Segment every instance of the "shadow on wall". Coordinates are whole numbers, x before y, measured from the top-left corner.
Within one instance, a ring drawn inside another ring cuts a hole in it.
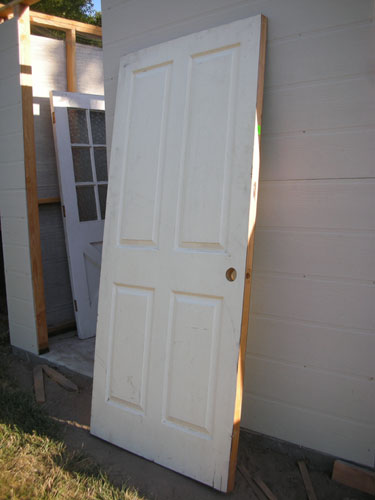
[[[4,261],[3,254],[2,240],[1,223],[1,216],[0,218],[0,316],[4,315],[8,315],[7,314],[6,291],[5,280]]]

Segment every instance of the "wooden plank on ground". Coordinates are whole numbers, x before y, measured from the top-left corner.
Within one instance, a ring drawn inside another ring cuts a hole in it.
[[[44,379],[43,378],[43,369],[42,365],[36,365],[33,369],[34,390],[37,403],[44,403],[45,401]]]
[[[246,480],[252,491],[256,496],[259,500],[267,500],[267,497],[254,481],[252,476],[243,465],[238,465],[237,468]]]
[[[259,473],[252,475],[253,480],[262,491],[269,500],[277,500],[277,498],[265,483],[260,476]]]
[[[349,464],[339,460],[335,460],[333,470],[332,479],[349,487],[354,488],[371,495],[375,495],[375,472],[364,469],[360,467]]]
[[[60,385],[64,388],[69,391],[78,391],[78,389],[77,385],[65,377],[65,376],[58,372],[54,369],[47,365],[43,365],[44,372],[54,381]]]
[[[307,495],[309,500],[317,500],[317,499],[311,480],[306,464],[304,461],[300,460],[298,464],[301,474],[305,487]]]

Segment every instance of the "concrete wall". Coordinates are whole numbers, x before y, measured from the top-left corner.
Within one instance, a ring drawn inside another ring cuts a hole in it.
[[[50,112],[49,93],[52,89],[66,91],[66,70],[65,45],[63,41],[32,35],[31,40],[33,71],[33,94],[38,186],[38,194],[40,198],[58,197],[59,193],[55,153]],[[74,315],[67,257],[66,253],[64,232],[60,204],[40,205],[40,218],[43,270],[46,295],[46,301],[47,323],[49,327],[55,327],[74,321]],[[95,47],[77,44],[76,52],[77,92],[100,94],[104,93],[103,78],[102,49]]]
[[[251,311],[246,368],[243,425],[247,428],[368,465],[374,465],[375,437],[375,171],[375,121],[373,0],[315,0],[191,0],[187,1],[163,0],[103,0],[104,67],[108,145],[111,139],[119,58],[124,54],[187,34],[262,12],[269,19],[262,139],[262,158]]]
[[[14,19],[0,25],[0,183],[0,210],[8,311],[10,334],[12,345],[25,349],[34,353],[38,353],[37,335],[32,284],[27,215],[27,207],[25,183],[22,112],[17,19]]]

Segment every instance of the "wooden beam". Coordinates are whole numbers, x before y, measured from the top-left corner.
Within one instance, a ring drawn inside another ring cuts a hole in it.
[[[251,288],[251,282],[253,262],[253,252],[258,190],[260,157],[260,134],[262,115],[265,60],[267,28],[267,18],[262,15],[261,22],[260,47],[259,57],[257,94],[256,115],[255,134],[257,139],[254,138],[254,153],[253,161],[251,193],[252,199],[250,205],[248,241],[243,301],[241,331],[238,364],[237,371],[236,394],[230,461],[229,466],[228,487],[227,492],[233,491],[235,483],[235,477],[238,451],[242,405],[247,336],[249,320]]]
[[[333,480],[350,487],[375,496],[375,472],[367,470],[363,468],[352,465],[339,460],[335,460],[332,476]]]
[[[15,15],[18,20],[19,54],[21,73],[21,85],[23,132],[24,158],[29,236],[29,242],[35,314],[39,354],[48,350],[48,337],[42,265],[38,200],[37,191],[37,182],[34,125],[32,86],[32,70],[30,40],[30,19],[28,6],[18,5],[15,9]]]
[[[30,11],[30,19],[32,24],[38,26],[60,30],[64,31],[68,31],[74,29],[79,33],[83,33],[91,35],[100,38],[102,37],[102,28],[98,26],[93,25],[71,20],[63,18],[34,11]]]
[[[35,11],[30,11],[30,21],[32,25],[64,31],[68,31],[72,29],[75,29],[77,33],[83,33],[87,35],[91,35],[96,38],[102,38],[102,27],[97,26],[55,16]],[[19,4],[32,5],[40,0],[15,0],[5,5],[0,3],[0,18],[8,18],[8,16],[13,14],[13,10],[14,6]]]
[[[67,88],[68,92],[77,92],[76,77],[76,29],[71,29],[66,32],[66,39],[65,43],[66,55],[66,68],[67,84]]]
[[[8,16],[14,13],[14,8],[15,8],[19,5],[29,6],[34,4],[38,2],[40,0],[13,0],[6,4],[7,5],[0,4],[0,17],[3,18],[8,18]]]
[[[50,197],[48,198],[39,198],[38,201],[38,205],[53,204],[60,204],[61,202],[61,198],[59,197]]]

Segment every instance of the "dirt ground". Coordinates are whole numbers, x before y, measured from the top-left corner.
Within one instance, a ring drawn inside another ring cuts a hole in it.
[[[169,500],[206,500],[227,498],[228,500],[265,498],[254,484],[250,485],[241,473],[237,471],[235,491],[228,495],[221,494],[195,481],[191,480],[94,437],[89,434],[92,379],[59,368],[63,373],[78,385],[79,392],[68,392],[45,376],[46,402],[44,406],[47,412],[61,423],[65,441],[70,448],[82,450],[94,459],[107,473],[114,484],[119,485],[123,483],[133,486],[148,499]],[[302,459],[306,461],[318,500],[362,500],[375,498],[336,483],[330,479],[333,462],[332,458],[315,452],[248,432],[241,432],[238,464],[252,474],[257,473],[279,500],[302,500],[308,498],[296,461]],[[22,388],[28,391],[33,391],[32,378],[32,367],[38,361],[34,358],[22,359],[18,356],[10,355],[10,375],[14,377]]]

